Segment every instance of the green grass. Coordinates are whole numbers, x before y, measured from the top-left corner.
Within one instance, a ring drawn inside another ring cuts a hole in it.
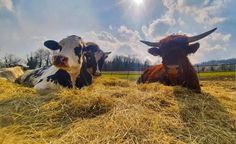
[[[235,80],[236,76],[236,72],[232,71],[228,72],[203,72],[198,74],[201,79],[223,79],[221,80],[226,79],[231,79]]]
[[[235,80],[236,78],[236,72],[232,71],[228,71],[230,72],[206,72],[198,73],[198,75],[199,79],[204,80],[217,80],[215,79],[220,80]],[[103,76],[106,77],[111,77],[123,79],[127,79],[133,81],[137,80],[140,76],[142,74],[136,74],[131,72],[128,74],[122,73],[116,72],[118,73],[103,73]]]

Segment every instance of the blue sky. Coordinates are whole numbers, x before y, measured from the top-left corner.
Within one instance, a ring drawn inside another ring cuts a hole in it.
[[[48,39],[59,40],[73,34],[79,35],[87,41],[97,42],[104,51],[112,51],[111,59],[115,55],[124,55],[136,57],[144,60],[149,59],[152,63],[160,62],[160,58],[152,56],[146,52],[148,47],[139,42],[140,39],[156,41],[169,34],[177,33],[191,35],[197,34],[211,29],[218,26],[218,31],[206,38],[200,41],[201,45],[199,51],[195,54],[190,56],[191,61],[194,63],[215,59],[223,59],[236,57],[236,31],[235,27],[236,23],[235,8],[236,4],[236,0],[0,0],[0,57],[11,53],[21,57],[26,57],[27,54],[43,47],[43,42]]]

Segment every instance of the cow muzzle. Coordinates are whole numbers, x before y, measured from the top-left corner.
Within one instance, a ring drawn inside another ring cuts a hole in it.
[[[94,67],[91,67],[87,69],[88,72],[94,76],[99,77],[97,76],[101,76],[101,72],[97,70],[95,72],[93,68]]]
[[[179,71],[179,65],[167,65],[166,68],[166,70],[168,74],[169,75],[174,77],[178,75]]]
[[[68,57],[63,56],[59,55],[57,56],[53,56],[52,59],[53,65],[55,65],[57,67],[64,67],[62,68],[66,67],[65,68],[69,67],[68,61]]]
[[[101,76],[101,72],[97,72],[97,70],[94,74],[94,76]]]

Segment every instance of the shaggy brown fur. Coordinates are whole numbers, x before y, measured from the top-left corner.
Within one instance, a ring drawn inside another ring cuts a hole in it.
[[[153,47],[155,48],[151,48],[147,51],[154,56],[161,56],[163,60],[161,65],[157,65],[147,68],[138,80],[137,83],[147,83],[156,82],[158,81],[166,85],[180,85],[196,91],[197,92],[201,92],[201,90],[196,72],[190,62],[187,56],[188,54],[195,53],[199,47],[199,43],[191,44],[190,45],[187,41],[187,37],[183,35],[172,35],[163,39],[158,43],[160,44],[159,48]]]

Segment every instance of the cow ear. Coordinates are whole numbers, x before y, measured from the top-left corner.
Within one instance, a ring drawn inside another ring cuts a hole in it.
[[[53,40],[47,40],[49,41],[45,41],[44,44],[46,47],[52,50],[55,50],[62,49],[62,48],[59,43]]]
[[[187,54],[195,53],[198,49],[199,49],[200,45],[199,43],[194,43],[196,44],[190,44],[187,49]]]
[[[148,49],[148,52],[154,56],[159,56],[157,55],[161,56],[161,52],[159,48],[153,47],[155,48],[152,48]]]

